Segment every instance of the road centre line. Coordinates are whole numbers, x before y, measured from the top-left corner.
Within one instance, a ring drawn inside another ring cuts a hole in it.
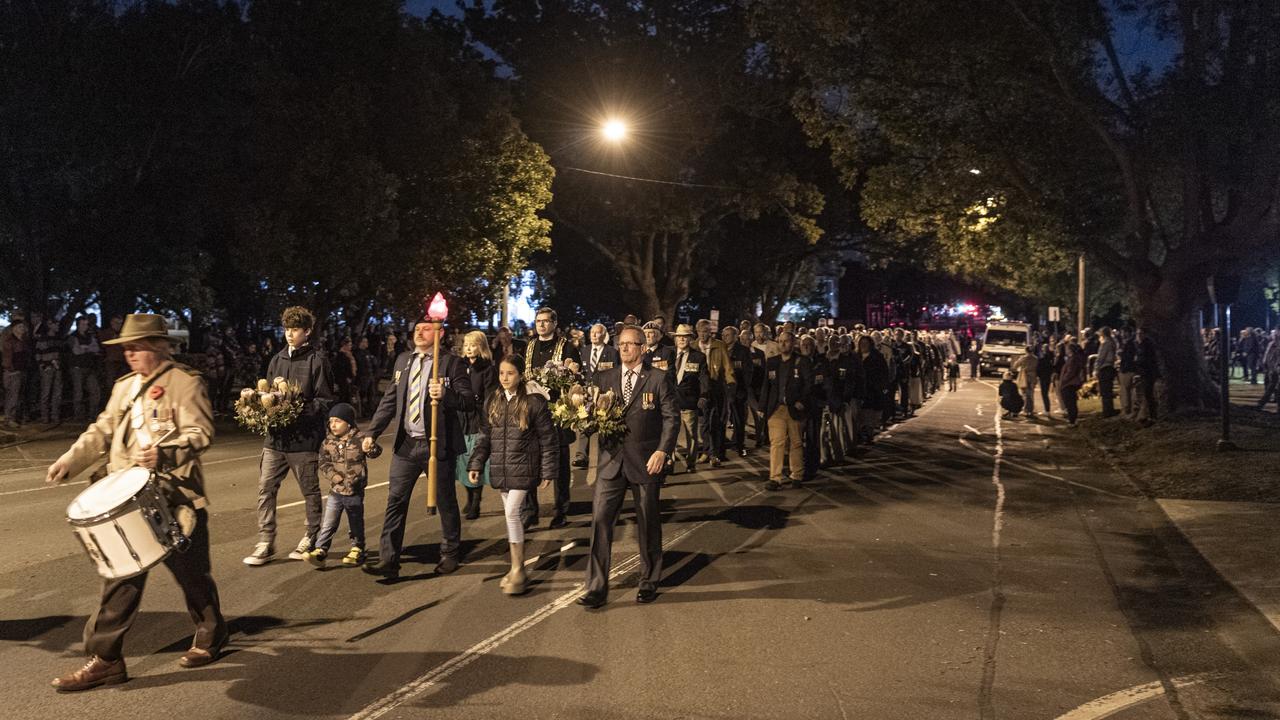
[[[1053,480],[1084,489],[1122,499],[1131,500],[1135,498],[1080,482],[1067,479],[1022,463],[1004,459],[1003,463],[1013,468],[1040,475]],[[991,457],[990,454],[975,446],[961,436],[958,443],[973,452],[986,457]]]
[[[43,491],[54,490],[64,487],[89,484],[88,480],[83,481],[67,482],[54,485],[42,485],[37,487],[5,491],[0,492],[0,497],[12,495]],[[203,468],[224,463],[241,461],[260,457],[260,452],[252,455],[221,459],[202,463]],[[26,468],[26,470],[38,470],[38,468]]]
[[[571,605],[586,592],[585,586],[578,586],[523,618],[485,639],[389,694],[372,703],[350,717],[350,720],[375,720],[431,688],[440,682],[501,646],[525,631],[541,623],[562,609]],[[711,523],[716,518],[708,518],[682,531],[663,543],[661,550],[665,551],[691,534]],[[610,582],[629,573],[639,565],[641,556],[636,554],[619,563],[609,575]],[[763,489],[758,489],[730,505],[726,510],[734,508],[751,500],[763,493]]]

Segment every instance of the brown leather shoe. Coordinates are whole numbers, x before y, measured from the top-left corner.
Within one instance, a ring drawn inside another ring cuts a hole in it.
[[[216,645],[208,650],[195,647],[190,648],[186,653],[179,658],[178,663],[182,668],[196,668],[205,666],[214,662],[220,657],[222,649],[222,645]]]
[[[59,692],[77,692],[91,689],[104,685],[112,685],[126,682],[128,678],[126,668],[123,659],[108,661],[94,655],[79,669],[71,673],[54,679],[51,684]]]

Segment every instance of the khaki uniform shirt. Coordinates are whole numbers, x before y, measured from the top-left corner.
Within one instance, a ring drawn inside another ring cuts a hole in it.
[[[132,372],[116,381],[106,408],[60,459],[69,465],[68,479],[106,460],[108,474],[134,466],[133,456],[144,444],[154,444],[159,440],[157,470],[167,476],[169,489],[181,492],[181,498],[173,497],[174,502],[183,500],[197,509],[207,507],[200,456],[212,441],[214,433],[211,404],[202,378],[196,370],[166,360],[147,378]]]

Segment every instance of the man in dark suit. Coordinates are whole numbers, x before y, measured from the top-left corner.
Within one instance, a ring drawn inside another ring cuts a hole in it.
[[[765,366],[765,376],[761,399],[762,411],[768,422],[770,442],[770,478],[765,487],[770,490],[780,490],[785,480],[782,471],[785,458],[789,463],[791,481],[796,485],[802,482],[804,473],[803,430],[812,377],[811,366],[809,360],[795,352],[795,342],[793,334],[784,330],[778,337],[779,354],[767,360]]]
[[[752,349],[749,345],[739,342],[739,329],[729,324],[721,332],[721,337],[728,350],[734,379],[733,391],[727,401],[728,419],[733,428],[733,434],[728,445],[743,457],[747,457],[746,440],[746,423],[748,403],[753,386],[753,360]]]
[[[457,569],[461,527],[454,472],[456,457],[466,449],[463,428],[458,413],[475,410],[476,401],[471,391],[464,361],[441,348],[437,381],[431,381],[434,345],[443,334],[443,324],[424,318],[416,324],[413,337],[414,351],[400,354],[395,361],[391,385],[381,399],[363,439],[365,452],[388,427],[393,427],[395,435],[389,478],[388,498],[378,564],[363,567],[367,573],[386,578],[397,578],[410,498],[418,477],[427,470],[430,461],[431,399],[438,401],[439,422],[437,437],[437,504],[441,525],[440,561],[434,570],[445,575]]]
[[[676,391],[677,404],[680,414],[682,451],[687,469],[691,473],[696,471],[696,461],[705,444],[700,431],[699,413],[706,410],[709,396],[709,379],[705,355],[693,345],[694,331],[688,324],[680,324],[674,334],[676,345],[671,371]]]
[[[655,322],[651,321],[643,326],[643,333],[646,344],[642,351],[644,364],[656,369],[667,371],[674,371],[674,348],[666,346],[662,342],[665,336],[660,326]]]
[[[597,323],[590,328],[588,336],[590,344],[581,350],[583,379],[585,384],[594,384],[599,373],[615,367],[619,361],[620,356],[617,348],[609,342],[609,337],[605,325]],[[573,467],[584,468],[588,466],[586,451],[588,444],[586,437],[579,437],[574,444],[575,450],[573,461]]]
[[[590,609],[602,606],[607,599],[613,532],[627,489],[631,489],[636,512],[642,570],[637,602],[648,603],[657,598],[656,587],[662,571],[662,543],[659,495],[664,478],[667,459],[674,450],[679,420],[671,374],[651,368],[642,362],[644,339],[639,329],[628,327],[623,330],[619,338],[620,366],[600,372],[597,385],[604,390],[612,389],[624,408],[624,418],[628,431],[624,438],[601,442],[597,480],[594,487],[591,554],[586,577],[586,594],[577,601]]]
[[[610,344],[606,329],[603,324],[595,324],[590,328],[589,335],[590,345],[581,351],[582,359],[582,372],[585,383],[594,384],[597,375],[601,372],[616,367],[620,359],[620,353],[614,345]]]

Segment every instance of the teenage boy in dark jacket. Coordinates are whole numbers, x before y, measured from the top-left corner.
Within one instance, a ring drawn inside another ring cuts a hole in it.
[[[261,458],[258,492],[259,538],[254,550],[242,561],[249,566],[261,566],[273,559],[276,530],[276,508],[279,485],[291,470],[303,495],[306,514],[306,533],[289,555],[290,559],[303,560],[312,549],[322,521],[322,503],[317,466],[319,448],[325,436],[328,411],[335,400],[329,366],[323,354],[317,353],[310,343],[315,317],[305,308],[294,306],[286,309],[281,317],[285,332],[286,346],[272,358],[268,366],[267,378],[273,385],[277,377],[300,387],[303,408],[299,418],[288,427],[268,432]]]

